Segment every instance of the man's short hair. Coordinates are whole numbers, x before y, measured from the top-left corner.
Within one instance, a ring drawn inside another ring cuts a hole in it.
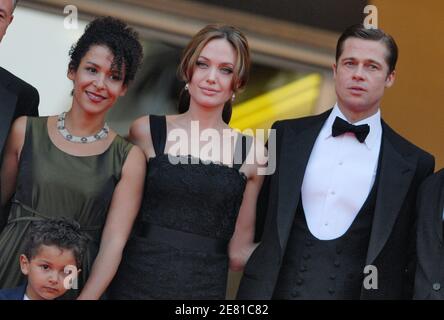
[[[19,0],[12,0],[13,10],[13,12],[16,7]]]
[[[336,63],[343,52],[343,45],[345,41],[349,38],[357,38],[366,40],[381,41],[386,47],[388,51],[388,55],[386,57],[386,61],[389,68],[389,73],[395,70],[397,60],[398,56],[398,48],[396,43],[392,36],[391,36],[380,29],[374,29],[366,28],[361,24],[357,24],[349,27],[345,30],[339,38],[337,43],[336,50]]]
[[[79,223],[65,218],[55,218],[36,221],[33,221],[28,232],[27,239],[23,254],[30,260],[38,254],[39,250],[42,245],[51,246],[55,246],[61,249],[72,251],[76,261],[77,267],[81,266],[85,253],[88,240],[85,235],[81,232]]]

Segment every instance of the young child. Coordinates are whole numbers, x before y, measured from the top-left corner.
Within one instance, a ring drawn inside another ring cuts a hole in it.
[[[71,286],[75,281],[74,277],[80,272],[80,267],[86,247],[87,239],[80,231],[80,225],[76,222],[65,219],[50,219],[33,222],[28,235],[28,239],[23,254],[20,255],[20,265],[22,273],[27,277],[27,283],[17,288],[0,290],[0,300],[53,300],[63,295]]]

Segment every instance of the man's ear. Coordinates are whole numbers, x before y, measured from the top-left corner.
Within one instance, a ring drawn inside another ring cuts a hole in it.
[[[389,74],[388,75],[385,81],[385,86],[386,88],[390,88],[394,83],[395,79],[395,70],[394,70]]]
[[[20,266],[21,270],[24,275],[28,275],[29,273],[30,266],[30,262],[26,256],[27,255],[21,254],[19,258]]]
[[[5,32],[5,36],[7,32],[7,30],[9,26],[12,22],[14,17],[12,14],[9,19],[9,23],[8,21],[7,26]]]
[[[333,78],[336,78],[336,71],[337,67],[336,63],[334,63],[332,64],[333,74]]]

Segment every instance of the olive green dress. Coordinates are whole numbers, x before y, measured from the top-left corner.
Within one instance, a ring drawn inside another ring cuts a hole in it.
[[[106,151],[101,154],[92,156],[73,156],[62,151],[53,144],[49,137],[47,127],[47,117],[34,118],[28,116],[24,144],[21,154],[17,179],[16,193],[13,198],[7,224],[0,234],[0,288],[8,288],[15,287],[23,283],[25,279],[21,273],[19,265],[19,257],[23,250],[24,241],[31,222],[35,220],[57,217],[67,217],[78,221],[89,239],[87,251],[82,267],[82,271],[79,275],[78,293],[86,281],[98,251],[102,231],[115,187],[120,179],[123,165],[132,145],[121,137],[117,136]]]

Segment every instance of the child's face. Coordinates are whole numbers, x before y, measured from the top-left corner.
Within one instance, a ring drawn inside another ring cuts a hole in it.
[[[20,262],[22,273],[28,276],[28,285],[26,291],[27,296],[33,300],[52,300],[62,295],[66,292],[67,288],[64,287],[64,281],[67,275],[64,271],[66,266],[76,266],[76,261],[73,252],[70,250],[62,249],[56,246],[51,246],[41,245],[39,249],[38,254],[29,261],[25,255],[20,255]]]

